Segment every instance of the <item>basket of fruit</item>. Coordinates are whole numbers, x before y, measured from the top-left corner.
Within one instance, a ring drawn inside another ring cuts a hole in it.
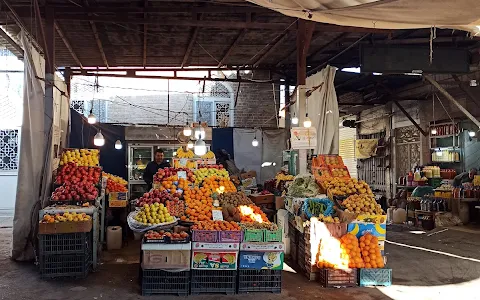
[[[177,224],[177,219],[170,215],[167,208],[162,204],[157,202],[150,204],[145,204],[140,210],[136,211],[130,213],[127,218],[127,222],[131,230],[138,233],[142,233],[154,229],[168,229],[172,227]]]
[[[303,203],[303,207],[302,209],[308,219],[321,215],[328,216],[332,215],[334,212],[334,208],[333,210],[334,205],[332,201],[329,200],[331,199],[325,198],[320,199],[318,198],[307,198]]]

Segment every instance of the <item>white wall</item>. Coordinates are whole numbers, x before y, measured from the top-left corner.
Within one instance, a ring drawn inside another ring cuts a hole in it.
[[[0,199],[0,209],[13,209],[15,205],[16,194],[17,182],[17,172],[15,171],[10,174],[9,176],[7,172],[0,172],[0,189],[2,192]]]

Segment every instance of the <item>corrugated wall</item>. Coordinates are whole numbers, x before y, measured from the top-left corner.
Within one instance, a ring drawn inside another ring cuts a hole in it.
[[[385,154],[377,157],[373,157],[366,159],[360,159],[357,161],[358,171],[358,179],[364,180],[370,185],[373,190],[379,190],[386,193],[388,191],[387,187],[388,183],[387,174],[389,172],[390,160],[390,156]],[[387,132],[383,131],[383,132],[365,135],[359,135],[358,138],[361,139],[376,139],[385,138]]]

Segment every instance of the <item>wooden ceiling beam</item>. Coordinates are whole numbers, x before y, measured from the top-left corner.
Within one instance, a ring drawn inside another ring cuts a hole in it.
[[[312,60],[312,58],[319,54],[320,54],[333,45],[334,45],[344,40],[349,34],[350,33],[341,33],[336,37],[322,46],[318,49],[309,54],[307,58],[307,61]]]
[[[230,46],[218,64],[217,67],[222,67],[224,64],[226,60],[231,54],[235,48],[240,42],[243,38],[247,32],[247,29],[242,29],[241,31],[234,41]]]
[[[143,27],[143,60],[142,60],[144,69],[146,67],[147,57],[147,40],[148,24],[144,24]],[[148,0],[144,0],[144,8],[145,10],[144,15],[144,19],[147,19],[147,15],[146,11],[148,7]]]
[[[103,46],[98,33],[98,30],[94,21],[90,20],[89,23],[91,27],[97,46],[101,55],[101,57],[104,63],[107,68],[109,67],[108,61],[104,51]],[[88,0],[84,0],[84,5],[85,7],[89,7],[90,6]]]
[[[57,22],[54,22],[55,28],[60,37],[68,50],[75,61],[80,68],[83,68],[83,66],[81,62],[76,54],[73,49],[73,48],[68,40],[65,35],[63,31],[59,26]]]
[[[185,52],[181,65],[181,68],[184,68],[186,66],[191,54],[194,45],[195,45],[200,29],[200,27],[196,27],[192,29],[190,40]],[[195,14],[195,19],[200,22],[203,18],[203,14]]]
[[[268,44],[272,45],[262,54],[260,56],[253,64],[254,67],[258,67],[270,54],[273,51],[281,44],[283,43],[288,36],[288,32],[285,33],[278,37],[270,43]]]

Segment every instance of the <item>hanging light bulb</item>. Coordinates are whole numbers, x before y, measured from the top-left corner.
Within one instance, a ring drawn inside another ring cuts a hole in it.
[[[91,109],[89,114],[88,117],[88,123],[91,124],[95,124],[96,122],[96,117],[93,113],[93,109]]]
[[[303,123],[303,124],[305,128],[310,128],[312,124],[312,123],[309,117],[308,118],[308,114],[306,114],[306,117]]]
[[[439,157],[441,157],[443,154],[440,148],[436,151],[436,156]]]
[[[195,143],[194,147],[194,151],[195,155],[200,156],[205,155],[207,151],[206,150],[206,146],[205,142],[201,139],[198,139]]]
[[[437,134],[437,130],[435,127],[431,129],[431,133],[432,135],[436,135]]]
[[[183,131],[183,135],[189,137],[190,137],[192,133],[192,129],[191,128],[188,124],[187,122],[187,124],[184,128]]]
[[[103,135],[100,130],[94,137],[94,145],[97,146],[101,147],[102,146],[105,144],[105,140]]]
[[[205,137],[205,128],[204,130],[203,126],[199,125],[198,127],[195,127],[194,132],[194,136],[196,140],[200,139],[204,139]]]
[[[187,149],[191,149],[194,148],[194,145],[192,141],[190,140],[187,145]]]
[[[475,137],[476,133],[475,131],[469,131],[468,133],[470,137]]]
[[[115,149],[119,150],[122,149],[122,144],[120,140],[117,140],[115,143]]]
[[[258,140],[256,139],[256,135],[252,141],[252,145],[253,147],[257,147],[259,144]]]
[[[291,123],[294,125],[298,125],[299,121],[300,120],[296,117],[295,112],[293,116],[291,119]]]

